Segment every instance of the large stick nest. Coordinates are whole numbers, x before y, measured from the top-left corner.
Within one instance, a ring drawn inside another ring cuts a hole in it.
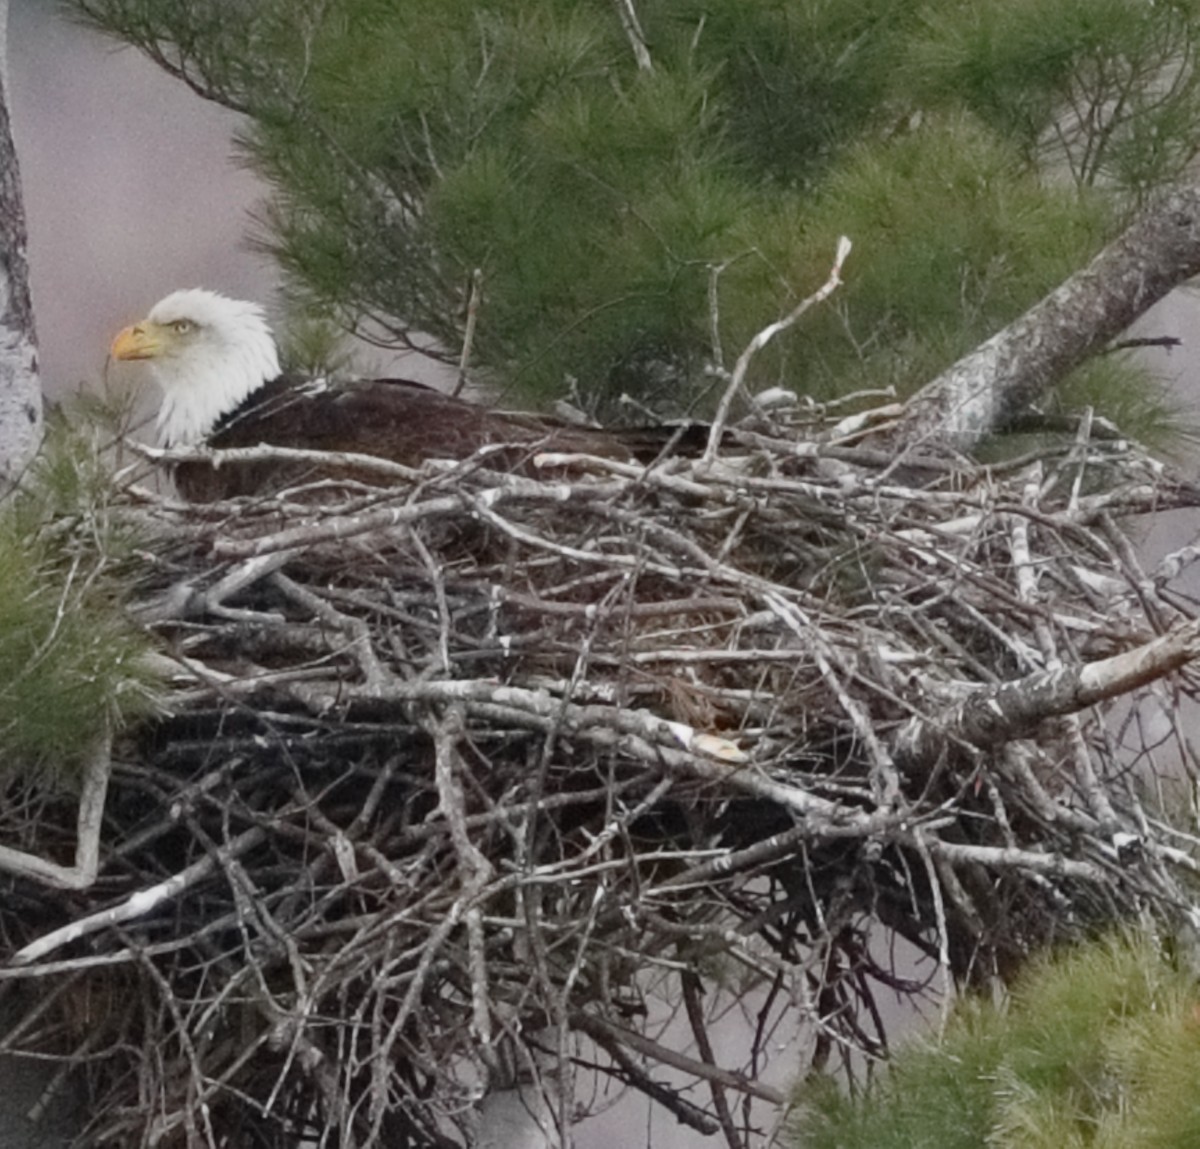
[[[472,1143],[482,1093],[516,1085],[563,1125],[616,1084],[641,1089],[681,1119],[734,1145],[752,1145],[772,1120],[768,1106],[806,1067],[795,1047],[771,1065],[785,1037],[799,1035],[809,1064],[886,1049],[879,994],[1007,975],[1031,947],[1144,908],[1176,906],[1195,840],[1163,821],[1172,790],[1194,767],[1174,720],[1197,684],[1184,668],[1196,645],[1193,605],[1177,581],[1189,551],[1147,574],[1118,519],[1196,500],[1129,444],[1091,434],[1002,466],[888,454],[863,438],[880,417],[805,409],[789,421],[732,430],[714,463],[667,452],[654,466],[536,454],[511,472],[491,469],[488,455],[411,472],[380,462],[378,483],[331,478],[260,501],[189,506],[134,489],[130,509],[152,518],[158,539],[141,609],[173,660],[161,718],[114,757],[100,880],[87,892],[51,893],[18,883],[2,917],[20,985],[37,986],[41,1003],[9,1043],[78,1055],[90,1078],[94,1137],[113,1145],[456,1145]],[[750,1015],[745,1048],[733,1054],[708,1029],[732,998]],[[21,823],[51,853],[71,820],[51,802]]]

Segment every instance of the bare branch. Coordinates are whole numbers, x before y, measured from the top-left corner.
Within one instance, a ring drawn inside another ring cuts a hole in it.
[[[851,241],[843,235],[839,239],[833,267],[827,280],[817,291],[801,300],[785,317],[760,330],[751,340],[739,356],[727,386],[718,404],[703,459],[704,463],[711,463],[717,456],[734,398],[743,392],[745,379],[751,363],[758,352],[776,336],[791,327],[813,306],[822,302],[832,294],[841,283],[841,271],[852,247]]]
[[[614,0],[620,21],[632,48],[639,70],[649,72],[653,70],[653,65],[643,31],[632,0]]]
[[[1038,723],[1050,718],[1070,714],[1135,690],[1180,669],[1200,655],[1200,621],[1192,621],[1133,650],[1095,662],[1041,672],[992,688],[978,690],[934,719],[914,719],[898,738],[898,754],[909,769],[928,768],[937,760],[948,743],[964,743],[977,748],[995,747],[1025,735]]]

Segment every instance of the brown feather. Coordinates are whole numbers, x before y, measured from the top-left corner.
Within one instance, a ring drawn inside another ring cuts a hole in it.
[[[408,380],[384,379],[334,383],[307,383],[283,376],[265,385],[220,422],[206,444],[218,450],[261,445],[366,454],[417,467],[429,459],[466,459],[486,445],[510,447],[487,457],[487,465],[504,469],[520,469],[536,451],[554,451],[590,454],[630,461],[650,462],[670,441],[688,440],[689,449],[701,442],[704,428],[651,428],[616,431],[576,427],[539,415],[491,410]],[[283,463],[224,463],[219,467],[199,462],[178,464],[174,478],[181,494],[194,501],[273,493],[284,487],[330,476],[330,469]]]

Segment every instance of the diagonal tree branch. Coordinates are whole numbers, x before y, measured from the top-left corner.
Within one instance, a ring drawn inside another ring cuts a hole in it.
[[[1200,185],[1175,191],[1147,209],[1118,238],[1100,252],[1087,267],[1073,275],[1029,311],[967,355],[917,393],[895,432],[897,442],[907,447],[941,440],[966,451],[1032,402],[1130,325],[1133,321],[1174,288],[1200,272]]]

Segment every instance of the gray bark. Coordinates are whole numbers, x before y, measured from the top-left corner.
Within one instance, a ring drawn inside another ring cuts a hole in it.
[[[1123,234],[1033,308],[962,359],[920,391],[909,404],[909,412],[895,434],[904,447],[934,446],[938,442],[967,451],[1047,392],[1049,388],[1120,333],[1167,293],[1200,271],[1200,186],[1191,186],[1168,195],[1141,214]]]
[[[6,66],[0,62],[0,488],[17,479],[40,444],[42,432],[42,400],[38,369],[36,339],[28,276],[27,237],[19,171],[7,103]],[[0,29],[7,29],[7,0],[0,0]],[[6,46],[6,34],[0,34],[0,50]]]
[[[994,748],[1030,734],[1044,720],[1071,714],[1129,693],[1193,663],[1200,655],[1200,621],[1192,621],[1133,649],[1110,657],[1076,665],[1060,666],[986,688],[975,689],[959,703],[944,710],[933,720],[914,717],[900,733],[896,753],[905,770],[930,770],[939,762],[949,743]]]

